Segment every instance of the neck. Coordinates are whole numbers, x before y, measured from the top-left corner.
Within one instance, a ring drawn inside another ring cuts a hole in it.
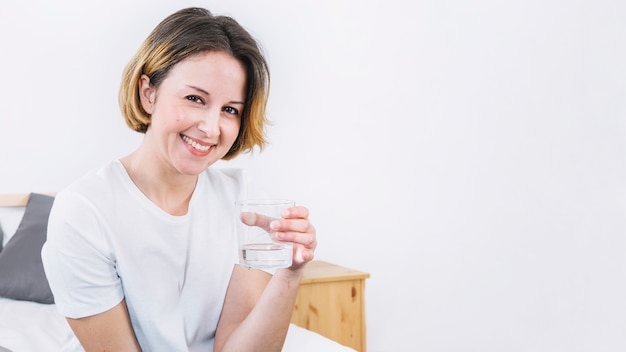
[[[172,215],[185,215],[188,210],[188,205],[196,185],[198,177],[197,175],[185,175],[180,173],[169,164],[151,160],[149,156],[143,154],[139,148],[131,154],[121,159],[121,162],[133,182],[141,192],[157,206]]]

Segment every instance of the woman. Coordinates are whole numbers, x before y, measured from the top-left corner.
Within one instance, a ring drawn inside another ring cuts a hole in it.
[[[241,171],[208,168],[215,162],[264,145],[265,109],[269,85],[269,74],[266,62],[253,38],[232,18],[212,15],[207,9],[189,8],[173,13],[154,29],[125,69],[120,92],[120,105],[129,127],[146,135],[139,148],[127,156],[90,172],[57,195],[49,220],[48,239],[42,252],[45,270],[59,310],[67,319],[74,334],[68,338],[67,350],[158,351],[212,350],[221,351],[279,351],[284,342],[303,268],[313,257],[317,240],[305,206],[293,207],[271,225],[280,240],[294,243],[293,266],[271,274],[237,265],[236,240],[233,235],[234,201],[247,197],[245,180]]]

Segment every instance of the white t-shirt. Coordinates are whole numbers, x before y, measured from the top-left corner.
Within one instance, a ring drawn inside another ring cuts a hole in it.
[[[47,240],[42,251],[44,267],[60,313],[67,317],[79,318],[101,313],[112,308],[125,298],[134,331],[143,351],[211,351],[217,326],[233,267],[237,260],[237,242],[234,230],[234,205],[236,200],[246,198],[246,184],[241,170],[208,169],[200,174],[186,216],[172,216],[155,205],[134,185],[120,161],[114,161],[85,176],[57,195],[50,215]],[[73,334],[69,339],[66,350],[83,351]]]

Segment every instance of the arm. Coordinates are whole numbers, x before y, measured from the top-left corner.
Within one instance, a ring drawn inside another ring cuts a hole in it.
[[[47,279],[54,296],[57,308],[66,318],[70,327],[86,351],[140,351],[132,327],[119,276],[117,272],[113,253],[106,238],[106,234],[101,229],[106,228],[106,220],[99,216],[96,205],[80,192],[70,190],[60,192],[55,199],[48,222],[47,238],[42,250],[42,261]]]
[[[283,215],[284,219],[272,221],[270,227],[275,230],[277,239],[294,243],[293,266],[287,269],[279,269],[273,276],[261,271],[236,265],[231,277],[219,323],[218,323],[214,347],[215,351],[280,351],[284,343],[291,318],[304,266],[312,259],[317,243],[315,230],[308,220],[308,209],[299,206],[291,208]]]
[[[83,347],[87,351],[142,351],[137,341],[132,328],[127,308],[124,299],[119,304],[107,311],[91,316],[77,319],[67,318],[68,323]]]

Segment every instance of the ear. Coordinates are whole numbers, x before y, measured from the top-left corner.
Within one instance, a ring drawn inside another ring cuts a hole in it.
[[[150,83],[150,78],[144,74],[140,77],[138,87],[140,99],[143,108],[145,112],[151,115],[153,114],[153,108],[155,100],[156,94],[156,90],[152,87]]]

